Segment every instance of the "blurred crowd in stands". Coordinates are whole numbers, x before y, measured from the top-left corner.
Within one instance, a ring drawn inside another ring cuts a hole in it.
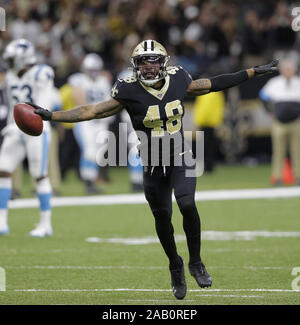
[[[9,40],[23,37],[32,41],[40,52],[41,60],[55,68],[57,86],[62,85],[70,74],[77,71],[85,53],[94,52],[102,56],[107,69],[116,75],[127,66],[132,47],[142,39],[155,39],[165,45],[174,62],[183,66],[195,77],[200,75],[226,72],[245,66],[262,63],[269,59],[279,50],[293,49],[297,50],[300,46],[299,35],[291,30],[291,8],[298,5],[295,1],[261,0],[213,0],[209,1],[193,0],[75,0],[3,0],[1,6],[6,9],[7,32],[1,34],[1,49]]]
[[[130,65],[129,60],[133,49],[142,39],[155,39],[165,46],[171,58],[171,63],[183,66],[194,78],[211,76],[267,63],[274,58],[280,59],[288,56],[299,67],[300,34],[292,30],[292,8],[300,6],[300,1],[274,0],[97,0],[1,0],[0,5],[6,11],[6,32],[1,32],[0,45],[0,53],[12,39],[25,38],[33,42],[37,50],[39,61],[51,65],[55,71],[55,86],[62,90],[70,75],[79,71],[83,59],[87,53],[96,53],[101,56],[104,62],[104,68],[112,74],[113,80]],[[198,122],[200,115],[193,117],[195,129],[205,130],[206,148],[212,148],[213,152],[205,151],[205,171],[213,170],[219,144],[214,131],[224,121],[225,126],[221,130],[223,141],[223,153],[227,162],[232,162],[245,151],[243,142],[251,125],[250,114],[240,116],[234,104],[224,113],[225,107],[230,102],[239,101],[234,92],[229,96],[221,93],[193,101],[194,115],[200,110],[207,121]],[[63,178],[68,167],[68,158],[80,155],[70,126],[63,126],[64,131],[60,138],[60,166]],[[239,87],[241,99],[258,99],[260,90],[268,79],[259,78],[247,82]],[[255,139],[255,151],[262,145],[261,153],[270,155],[271,147],[270,141],[257,143]],[[258,114],[256,120],[261,122],[265,118]],[[75,152],[70,153],[66,148],[76,148]],[[72,107],[72,103],[62,108],[63,110]],[[249,149],[252,144],[248,141]]]

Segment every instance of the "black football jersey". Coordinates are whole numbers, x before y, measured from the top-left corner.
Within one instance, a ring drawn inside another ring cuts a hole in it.
[[[186,95],[186,92],[192,80],[191,76],[181,66],[169,67],[167,73],[163,87],[158,90],[151,87],[147,87],[134,77],[130,77],[125,79],[118,79],[112,90],[112,97],[122,103],[125,107],[130,116],[135,131],[141,131],[148,137],[140,136],[141,132],[137,132],[141,144],[139,148],[143,148],[147,144],[148,156],[153,155],[153,145],[151,153],[151,147],[150,140],[154,143],[159,143],[160,152],[162,149],[161,141],[166,138],[171,137],[176,138],[177,136],[182,139],[181,146],[183,143],[182,118],[184,114],[184,110],[183,101]],[[170,148],[170,156],[174,155],[174,146]],[[159,154],[159,164],[161,164],[161,151]],[[148,165],[153,165],[153,160],[151,164],[148,159]],[[175,141],[177,146],[178,142]]]

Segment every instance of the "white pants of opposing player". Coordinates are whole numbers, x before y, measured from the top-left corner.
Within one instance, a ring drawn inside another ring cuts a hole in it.
[[[36,179],[46,176],[48,167],[48,154],[51,137],[51,130],[48,125],[44,127],[43,133],[39,136],[31,136],[26,134],[19,130],[15,124],[13,124],[8,126],[5,131],[3,143],[0,152],[0,171],[12,173],[21,162],[27,157],[30,175]]]
[[[36,189],[40,204],[40,222],[37,228],[29,234],[33,236],[43,237],[52,234],[51,221],[51,203],[50,203],[52,192],[50,182],[47,176],[48,162],[48,155],[51,136],[50,126],[48,123],[44,123],[44,130],[41,136],[35,137],[27,135],[20,131],[15,124],[10,124],[5,128],[4,137],[0,152],[0,171],[12,174],[18,165],[27,157],[29,167],[29,171],[32,177],[37,180],[36,185]],[[10,198],[12,189],[11,177],[0,177],[0,234],[8,233],[9,229],[7,225],[7,216],[8,202]]]
[[[97,143],[97,137],[100,132],[104,132],[108,130],[108,123],[105,118],[105,120],[97,120],[87,121],[76,123],[73,129],[74,135],[77,141],[80,148],[81,153],[80,162],[80,174],[81,178],[85,181],[94,181],[98,179],[99,166],[97,162],[96,157],[103,157],[107,149],[107,145]]]

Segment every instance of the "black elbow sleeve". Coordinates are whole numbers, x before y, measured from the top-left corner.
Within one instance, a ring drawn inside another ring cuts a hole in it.
[[[249,78],[246,70],[243,70],[238,72],[229,74],[224,74],[213,77],[210,79],[211,83],[211,91],[214,92],[222,90],[238,85]]]

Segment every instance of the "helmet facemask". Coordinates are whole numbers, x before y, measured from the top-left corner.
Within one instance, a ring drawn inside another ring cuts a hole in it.
[[[133,67],[133,70],[136,76],[144,85],[148,86],[152,86],[161,80],[165,78],[167,74],[166,70],[169,59],[169,57],[167,56],[156,54],[147,54],[143,55],[136,56],[131,59],[131,63]]]

